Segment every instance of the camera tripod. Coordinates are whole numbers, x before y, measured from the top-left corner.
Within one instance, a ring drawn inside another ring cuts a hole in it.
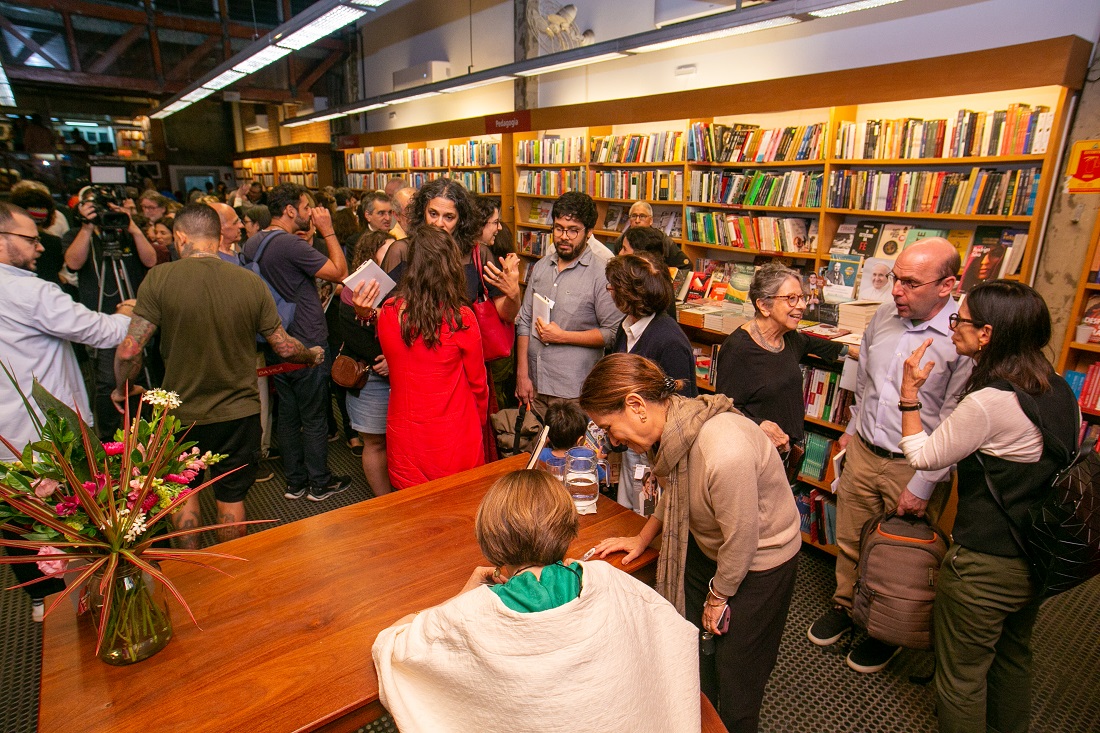
[[[122,253],[117,243],[107,243],[103,249],[103,253],[99,261],[97,270],[98,282],[97,312],[103,312],[103,307],[107,294],[105,290],[109,268],[120,302],[135,299],[136,295],[126,267],[122,260]],[[143,354],[143,372],[148,388],[153,386],[151,375]]]

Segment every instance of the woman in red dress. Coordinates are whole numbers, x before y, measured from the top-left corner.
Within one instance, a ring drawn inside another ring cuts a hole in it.
[[[408,238],[408,258],[405,273],[393,297],[379,309],[377,331],[390,370],[391,392],[387,420],[387,455],[390,480],[395,489],[405,488],[481,465],[485,462],[481,425],[486,420],[488,392],[479,328],[466,297],[466,280],[455,243],[445,229],[429,226],[415,228]]]

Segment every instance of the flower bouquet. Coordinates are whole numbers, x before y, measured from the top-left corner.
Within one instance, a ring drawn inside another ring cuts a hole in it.
[[[193,492],[188,485],[207,467],[225,456],[199,452],[193,443],[182,442],[182,423],[169,412],[180,404],[176,393],[159,390],[146,391],[141,400],[152,407],[150,420],[127,414],[123,428],[116,433],[117,442],[101,443],[77,413],[50,394],[35,380],[30,395],[46,417],[40,420],[23,391],[19,391],[40,437],[20,451],[0,435],[0,440],[18,459],[0,463],[0,527],[22,539],[0,539],[0,545],[36,553],[0,558],[0,563],[36,562],[46,576],[14,588],[69,573],[75,577],[46,610],[47,615],[70,594],[87,584],[87,596],[80,604],[90,606],[97,625],[97,655],[106,662],[124,664],[138,661],[162,649],[172,634],[162,591],[153,580],[173,595],[197,624],[188,604],[158,566],[161,561],[172,560],[208,566],[203,559],[236,557],[215,552],[170,548],[170,539],[230,525],[220,525],[172,531],[171,516]],[[214,482],[210,480],[193,490],[198,491]]]

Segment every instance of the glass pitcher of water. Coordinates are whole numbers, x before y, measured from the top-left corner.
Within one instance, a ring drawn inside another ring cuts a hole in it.
[[[596,452],[592,449],[587,447],[575,447],[567,450],[566,459],[565,485],[578,508],[589,506],[595,503],[598,495],[599,477],[599,469],[603,467],[605,475],[609,475],[609,464],[604,460],[597,458]]]

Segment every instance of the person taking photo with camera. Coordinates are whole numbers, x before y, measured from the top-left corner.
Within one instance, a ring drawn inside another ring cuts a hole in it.
[[[63,239],[65,265],[79,275],[78,300],[85,308],[102,313],[114,313],[121,302],[134,299],[146,272],[157,263],[156,251],[122,206],[122,197],[108,187],[89,186],[80,191],[77,207],[78,228],[70,230]],[[101,440],[109,440],[120,425],[120,416],[114,408],[110,396],[115,387],[114,366],[114,348],[93,351],[96,365],[94,408],[95,426]]]

